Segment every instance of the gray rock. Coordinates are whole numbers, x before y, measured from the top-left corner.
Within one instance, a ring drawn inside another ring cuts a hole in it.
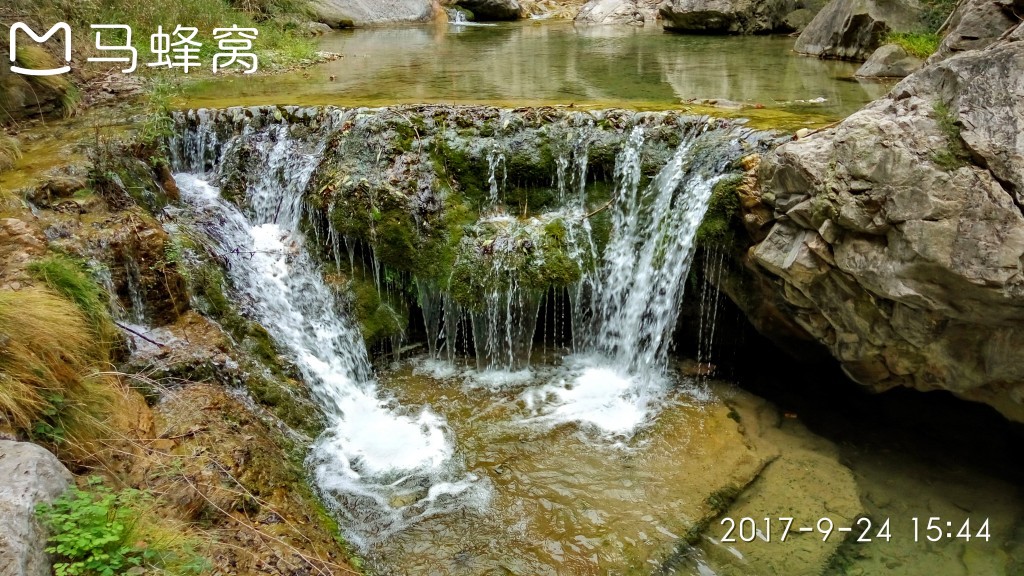
[[[756,34],[777,31],[783,28],[785,17],[799,7],[797,0],[667,0],[659,6],[659,12],[663,20],[663,25],[666,30],[687,33],[716,34]]]
[[[900,45],[888,44],[877,49],[868,60],[856,71],[856,76],[871,78],[904,78],[923,67],[924,61],[909,54]]]
[[[0,440],[0,498],[0,576],[50,576],[52,562],[45,551],[46,537],[44,529],[36,520],[35,511],[36,504],[52,502],[72,484],[73,476],[50,452],[34,444]]]
[[[980,49],[988,47],[1021,21],[1014,13],[1016,3],[1016,13],[1024,15],[1024,2],[1011,0],[966,0],[958,5],[949,19],[940,31],[943,39],[936,53],[929,58],[929,63],[938,62],[957,52]]]
[[[642,25],[655,22],[657,18],[657,5],[660,0],[589,0],[581,9],[574,20],[578,23],[585,24],[617,24]]]
[[[798,38],[794,49],[799,53],[827,58],[865,61],[880,45],[890,31],[905,32],[918,30],[921,25],[919,20],[922,8],[917,0],[832,0],[815,17]]]
[[[418,22],[427,21],[434,17],[434,3],[430,0],[314,0],[310,5],[320,21],[334,28],[342,28],[403,22]]]
[[[1024,420],[1024,268],[1024,93],[1024,42],[1002,41],[985,50],[960,53],[907,77],[890,93],[831,129],[782,145],[761,164],[762,196],[778,216],[766,239],[751,250],[751,261],[761,268],[759,285],[786,301],[775,308],[826,347],[855,381],[879,391],[901,385],[921,390],[947,390],[959,396],[992,405],[1014,421]],[[770,334],[771,317],[753,321]],[[952,114],[960,134],[949,128],[945,108]],[[958,163],[941,159],[955,153],[961,139]]]
[[[522,15],[522,8],[517,0],[457,0],[456,5],[472,12],[476,20],[481,21],[503,21],[519,19]]]

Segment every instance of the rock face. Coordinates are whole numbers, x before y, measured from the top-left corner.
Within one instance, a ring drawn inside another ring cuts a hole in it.
[[[774,32],[784,27],[784,21],[787,15],[799,8],[797,0],[667,0],[658,7],[665,29],[676,32],[710,34],[754,34]]]
[[[922,390],[948,390],[961,397],[990,404],[1013,420],[1024,421],[1024,306],[1024,138],[1024,33],[986,49],[959,54],[906,78],[889,95],[848,118],[837,127],[782,146],[765,159],[760,169],[761,200],[774,211],[775,221],[766,238],[750,250],[749,257],[762,280],[784,300],[783,311],[817,341],[826,346],[853,380],[879,391],[901,385]],[[769,334],[774,318],[753,314],[754,323]]]
[[[315,0],[311,6],[321,22],[325,23],[334,28],[341,28],[354,26],[375,25],[400,22],[418,22],[430,20],[434,15],[434,4],[429,0]]]
[[[905,49],[898,45],[892,44],[887,44],[876,50],[864,65],[860,67],[856,73],[857,77],[894,78],[905,78],[922,67],[924,62],[920,59],[908,54]]]
[[[521,17],[522,13],[522,8],[517,0],[457,0],[456,5],[472,12],[476,20],[483,21],[498,21],[515,20]]]
[[[657,4],[660,0],[590,0],[581,9],[575,19],[576,23],[589,24],[616,24],[643,25],[656,22],[658,14]]]
[[[0,440],[0,493],[0,576],[48,576],[51,572],[51,562],[45,551],[45,533],[35,517],[36,504],[51,502],[58,497],[72,484],[73,476],[49,451],[33,444]]]
[[[890,31],[902,32],[913,31],[920,27],[919,18],[921,7],[917,0],[833,0],[819,12],[798,38],[794,49],[799,53],[827,58],[865,61],[880,45]]]
[[[1024,15],[1024,0],[966,0],[958,5],[940,33],[944,36],[939,48],[933,56],[929,58],[929,62],[936,62],[944,59],[957,52],[982,49],[997,41],[1001,36],[1020,22],[1020,18],[1014,14]]]

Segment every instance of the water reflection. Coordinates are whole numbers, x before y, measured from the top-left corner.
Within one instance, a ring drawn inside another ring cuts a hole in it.
[[[322,49],[344,55],[341,59],[302,73],[206,85],[191,95],[193,105],[276,103],[317,104],[479,103],[509,105],[567,104],[670,108],[691,100],[720,99],[784,108],[794,102],[825,98],[826,102],[813,106],[815,112],[844,117],[885,92],[886,86],[852,81],[855,64],[798,57],[792,51],[792,37],[690,37],[625,26],[577,27],[565,22],[525,22],[486,27],[432,26],[347,31],[329,35],[323,40]]]

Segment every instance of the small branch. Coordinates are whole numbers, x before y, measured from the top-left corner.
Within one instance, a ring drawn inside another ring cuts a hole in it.
[[[608,202],[599,208],[589,213],[584,216],[585,219],[589,219],[597,215],[611,207],[614,202],[616,198],[613,196]]]
[[[136,336],[151,344],[155,345],[161,348],[166,348],[167,346],[148,337],[135,330],[128,327],[119,322],[115,321],[114,322],[115,325],[124,331]]]

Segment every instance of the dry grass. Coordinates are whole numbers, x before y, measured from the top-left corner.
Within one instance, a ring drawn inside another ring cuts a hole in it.
[[[0,133],[0,171],[11,168],[22,156],[18,141],[14,138]]]
[[[89,455],[96,440],[108,434],[109,415],[122,394],[118,381],[99,373],[108,358],[109,348],[94,337],[88,321],[76,305],[46,290],[28,289],[19,291],[0,290],[0,417],[12,428],[60,448],[73,458]]]

